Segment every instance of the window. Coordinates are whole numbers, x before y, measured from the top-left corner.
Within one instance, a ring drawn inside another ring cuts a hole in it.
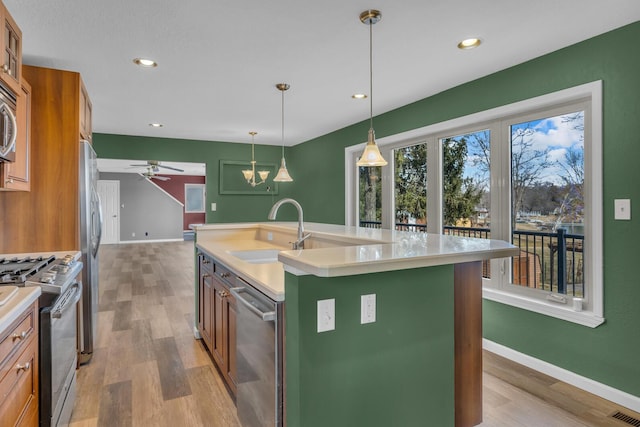
[[[484,263],[483,269],[485,298],[593,327],[603,323],[602,274],[602,175],[601,169],[602,123],[601,82],[595,82],[377,140],[383,155],[394,161],[376,171],[376,226],[506,240],[521,248],[518,256]],[[347,224],[356,226],[362,219],[362,198],[353,196],[362,192],[364,187],[355,188],[355,175],[367,176],[367,168],[356,171],[355,160],[362,146],[346,148]],[[393,223],[384,219],[394,213]]]
[[[205,213],[205,184],[185,184],[185,213]]]

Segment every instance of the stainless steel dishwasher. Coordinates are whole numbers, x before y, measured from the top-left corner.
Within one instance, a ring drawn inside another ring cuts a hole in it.
[[[281,427],[283,422],[283,340],[282,303],[273,301],[240,278],[237,278],[237,287],[230,289],[237,301],[236,345],[237,349],[237,415],[243,427]]]

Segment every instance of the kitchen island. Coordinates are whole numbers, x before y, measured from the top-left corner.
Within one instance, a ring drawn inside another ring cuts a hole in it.
[[[501,241],[307,223],[304,228],[312,234],[305,242],[305,250],[290,250],[289,242],[296,240],[297,223],[254,223],[244,224],[205,225],[197,228],[196,245],[199,250],[221,262],[231,271],[275,301],[284,301],[285,336],[284,375],[286,426],[390,426],[473,426],[482,421],[482,336],[481,310],[482,260],[515,255],[518,248]],[[361,299],[362,295],[375,295],[374,322],[361,324]],[[318,317],[318,301],[333,300],[334,308],[329,320]],[[318,333],[319,323],[326,323],[334,329]],[[271,256],[277,253],[277,259],[259,259],[258,255]]]

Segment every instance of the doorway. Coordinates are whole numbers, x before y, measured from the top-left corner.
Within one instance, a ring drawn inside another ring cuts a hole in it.
[[[102,244],[116,244],[120,242],[120,217],[119,213],[120,201],[120,182],[116,180],[98,180],[97,189],[100,199],[103,218]]]

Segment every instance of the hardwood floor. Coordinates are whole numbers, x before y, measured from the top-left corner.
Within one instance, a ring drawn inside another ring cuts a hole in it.
[[[72,417],[71,427],[99,426],[110,427],[122,426],[239,427],[234,404],[202,344],[193,337],[194,311],[194,259],[193,242],[104,245],[100,250],[100,290],[97,345],[91,362],[78,370],[78,394]],[[609,417],[619,410],[640,420],[639,414],[493,354],[484,352],[483,427],[529,427],[626,426],[633,425]]]

